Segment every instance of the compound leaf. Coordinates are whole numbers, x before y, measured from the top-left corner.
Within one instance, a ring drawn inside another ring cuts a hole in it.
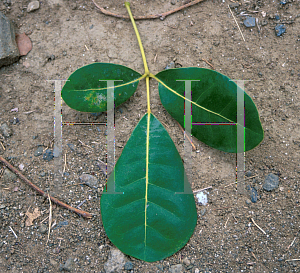
[[[101,199],[101,212],[104,228],[110,240],[124,253],[142,260],[149,262],[161,260],[175,253],[185,245],[193,233],[197,220],[197,216],[194,197],[189,185],[189,193],[183,193],[186,176],[181,158],[172,140],[165,129],[155,116],[146,113],[134,130],[123,151],[107,183],[108,191],[103,193]],[[115,182],[115,194],[111,193],[114,187]]]
[[[160,72],[155,76],[159,81],[159,94],[162,103],[170,115],[174,118],[184,127],[185,84],[182,80],[193,80],[191,83],[192,118],[192,135],[209,146],[226,152],[237,153],[237,126],[244,126],[244,150],[247,151],[252,149],[258,145],[262,140],[264,135],[256,106],[252,100],[236,83],[220,73],[212,70],[201,68],[190,67],[186,68],[169,69]],[[244,124],[237,124],[237,92],[244,92],[244,114],[245,120]]]
[[[70,75],[62,90],[62,97],[68,106],[76,110],[86,112],[102,112],[107,111],[107,80],[114,80],[113,84],[114,86],[114,98],[115,106],[118,106],[130,98],[134,93],[141,78],[141,74],[125,66],[108,63],[93,63],[80,68]]]

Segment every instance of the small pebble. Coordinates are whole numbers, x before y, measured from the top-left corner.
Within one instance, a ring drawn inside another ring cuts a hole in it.
[[[124,266],[124,269],[127,270],[132,270],[133,269],[133,265],[132,262],[126,262]]]
[[[83,184],[84,184],[92,188],[98,188],[98,180],[95,176],[87,174],[82,174],[79,178]]]
[[[255,18],[253,17],[249,17],[251,16],[247,17],[244,21],[245,22],[243,22],[246,27],[255,27]]]
[[[191,262],[190,261],[187,257],[183,259],[182,262],[187,266],[189,266]]]
[[[43,159],[46,161],[51,161],[52,160],[54,156],[53,157],[53,152],[49,149],[47,149],[43,155]]]
[[[169,63],[165,68],[165,70],[175,68],[175,61],[174,63],[173,61]]]
[[[33,1],[29,3],[27,8],[27,12],[31,12],[35,10],[39,9],[39,1]]]
[[[176,0],[172,0],[171,3],[173,5],[177,4],[176,3]]]
[[[179,273],[183,272],[183,266],[182,264],[178,264],[176,265],[172,265],[169,270],[169,272],[174,273]]]
[[[36,157],[42,155],[43,151],[43,147],[41,146],[39,146],[34,153],[34,157],[35,155]]]
[[[263,185],[263,189],[265,189],[267,191],[272,191],[272,190],[277,188],[279,184],[279,177],[276,175],[271,173],[266,176],[265,181]]]
[[[75,147],[74,144],[70,143],[68,143],[67,146],[73,151],[75,151]]]
[[[200,213],[202,217],[206,212],[206,209],[204,208],[202,209],[201,209]]]
[[[73,271],[74,263],[73,259],[72,258],[68,258],[64,265],[60,265],[60,271],[64,271],[63,270],[68,272],[72,272]]]
[[[2,177],[3,177],[4,182],[9,182],[16,181],[17,177],[16,174],[15,174],[6,168],[3,173]]]
[[[20,170],[22,171],[24,168],[24,164],[20,164],[19,167]]]
[[[256,203],[258,199],[258,197],[256,189],[248,185],[247,188],[248,192],[250,196],[250,198],[252,203]]]
[[[57,266],[58,264],[55,260],[50,258],[50,264],[53,266]]]
[[[240,3],[236,2],[234,3],[230,3],[229,6],[231,8],[238,8],[240,5]]]
[[[276,24],[275,31],[275,32],[278,37],[285,33],[286,31],[286,29],[284,25],[282,24],[278,24],[277,26]]]
[[[47,232],[48,228],[46,225],[42,224],[41,224],[39,228],[39,232],[43,234],[45,234]]]
[[[159,264],[155,266],[161,271],[163,271],[163,265]]]
[[[202,192],[198,192],[196,195],[199,204],[204,206],[207,205],[208,200],[207,195],[208,194],[204,191],[200,191]]]
[[[249,170],[246,174],[247,177],[250,177],[252,174],[251,170],[250,172]]]
[[[65,221],[61,221],[52,229],[54,230],[63,226],[67,226],[69,224],[67,220]]]
[[[11,130],[7,124],[8,123],[3,123],[0,127],[0,131],[4,137],[8,138],[12,135],[12,131]]]

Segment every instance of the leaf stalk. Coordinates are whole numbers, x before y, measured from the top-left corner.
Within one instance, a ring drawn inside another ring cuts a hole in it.
[[[148,68],[147,62],[144,50],[139,33],[137,27],[130,9],[130,4],[129,2],[125,2],[125,6],[127,10],[131,21],[137,38],[141,53],[143,61],[145,73],[144,75],[146,75],[146,80],[147,98],[147,113],[149,114],[151,113],[150,102],[150,90],[149,77],[151,73],[150,72]]]

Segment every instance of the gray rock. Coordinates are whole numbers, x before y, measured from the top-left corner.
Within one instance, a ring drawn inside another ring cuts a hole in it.
[[[84,184],[92,188],[98,188],[98,180],[95,176],[87,174],[82,174],[79,178],[83,184]]]
[[[12,131],[11,130],[7,124],[8,123],[3,123],[0,128],[0,131],[4,137],[8,138],[12,135]],[[0,42],[1,44],[1,40]],[[1,52],[0,54],[1,56]]]
[[[174,63],[173,61],[169,63],[165,68],[165,70],[175,68],[175,61]]]
[[[35,155],[36,157],[42,155],[43,151],[43,147],[41,146],[39,146],[34,153],[34,157]]]
[[[39,1],[33,1],[29,3],[27,8],[27,12],[29,12],[39,9]]]
[[[246,174],[247,177],[250,177],[252,174],[251,170],[250,172],[249,170]]]
[[[164,267],[163,269],[163,265],[159,264],[155,266],[159,269],[157,270],[163,271]]]
[[[0,67],[11,64],[18,60],[19,56],[19,52],[15,39],[15,33],[14,28],[12,24],[7,17],[0,12]]]
[[[251,16],[247,17],[246,18],[243,23],[245,23],[243,24],[247,27],[255,27],[255,18],[253,17],[249,17]]]
[[[48,230],[47,226],[43,224],[41,224],[39,228],[39,232],[43,234],[45,234]]]
[[[61,221],[52,229],[54,230],[61,227],[66,226],[69,224],[68,221]]]
[[[125,255],[119,250],[115,248],[111,248],[107,262],[104,265],[105,272],[107,273],[122,272],[123,267],[124,268],[126,261]]]
[[[258,199],[258,196],[257,191],[253,186],[252,188],[249,184],[246,188],[247,188],[250,198],[252,203],[256,203]]]
[[[0,209],[2,209],[6,208],[6,205],[2,204],[0,204]]]
[[[182,262],[187,266],[189,266],[191,262],[190,261],[187,257],[183,259]]]
[[[16,181],[17,177],[16,174],[15,174],[9,170],[7,169],[5,169],[2,178],[3,176],[4,182],[9,182]]]
[[[237,2],[235,3],[230,3],[229,6],[231,8],[238,8],[240,5],[241,4]]]
[[[276,175],[271,173],[266,176],[265,181],[263,185],[263,189],[267,191],[271,191],[277,188],[279,184],[279,177]]]
[[[57,266],[58,264],[55,260],[50,258],[50,264],[53,266]]]
[[[286,27],[282,24],[277,24],[275,27],[275,32],[278,37],[285,33],[286,31]]]
[[[176,265],[172,265],[169,270],[169,272],[174,273],[179,273],[183,272],[183,266],[182,264],[178,264]]]
[[[171,4],[174,5],[176,4],[176,0],[171,0]]]
[[[201,209],[200,213],[202,217],[206,212],[206,209],[204,208],[202,209]]]
[[[53,152],[49,149],[47,149],[43,155],[43,159],[46,161],[51,161],[52,160],[54,156],[53,157]]]
[[[132,270],[133,269],[133,265],[132,262],[126,262],[124,268],[126,270]]]
[[[67,146],[72,150],[70,151],[74,151],[75,153],[76,148],[75,150],[75,145],[71,143],[68,143]]]
[[[73,258],[69,257],[71,258],[68,258],[64,265],[60,265],[60,271],[64,271],[62,270],[69,272],[73,272],[74,263]]]

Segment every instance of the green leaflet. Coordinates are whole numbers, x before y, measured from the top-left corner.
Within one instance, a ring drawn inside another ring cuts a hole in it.
[[[185,245],[193,233],[197,219],[196,209],[193,194],[179,194],[175,192],[183,192],[185,171],[181,158],[172,140],[163,126],[152,114],[145,114],[134,130],[123,151],[108,182],[108,187],[113,187],[113,179],[115,179],[115,191],[124,194],[111,194],[103,193],[101,200],[101,212],[104,228],[110,240],[124,253],[148,262],[152,262],[163,259],[175,253]]]
[[[107,84],[106,80],[114,80],[114,92],[115,108],[130,98],[136,90],[139,81],[142,77],[141,74],[125,66],[108,63],[93,63],[77,69],[68,79],[62,90],[62,97],[68,106],[76,110],[86,112],[100,112],[107,111]]]
[[[236,124],[237,120],[237,89],[237,85],[227,77],[215,71],[202,68],[189,67],[187,68],[169,69],[158,73],[155,77],[160,80],[159,87],[160,98],[163,105],[172,117],[176,119],[184,127],[184,99],[178,95],[184,96],[185,88],[185,83],[177,80],[200,80],[191,83],[192,95],[192,123],[231,123]],[[215,125],[192,125],[192,133],[197,139],[214,148],[227,152],[237,153],[237,125]],[[261,142],[264,136],[257,109],[251,98],[244,92],[245,120],[245,151],[251,150]],[[179,94],[176,94],[167,88],[168,87]]]

